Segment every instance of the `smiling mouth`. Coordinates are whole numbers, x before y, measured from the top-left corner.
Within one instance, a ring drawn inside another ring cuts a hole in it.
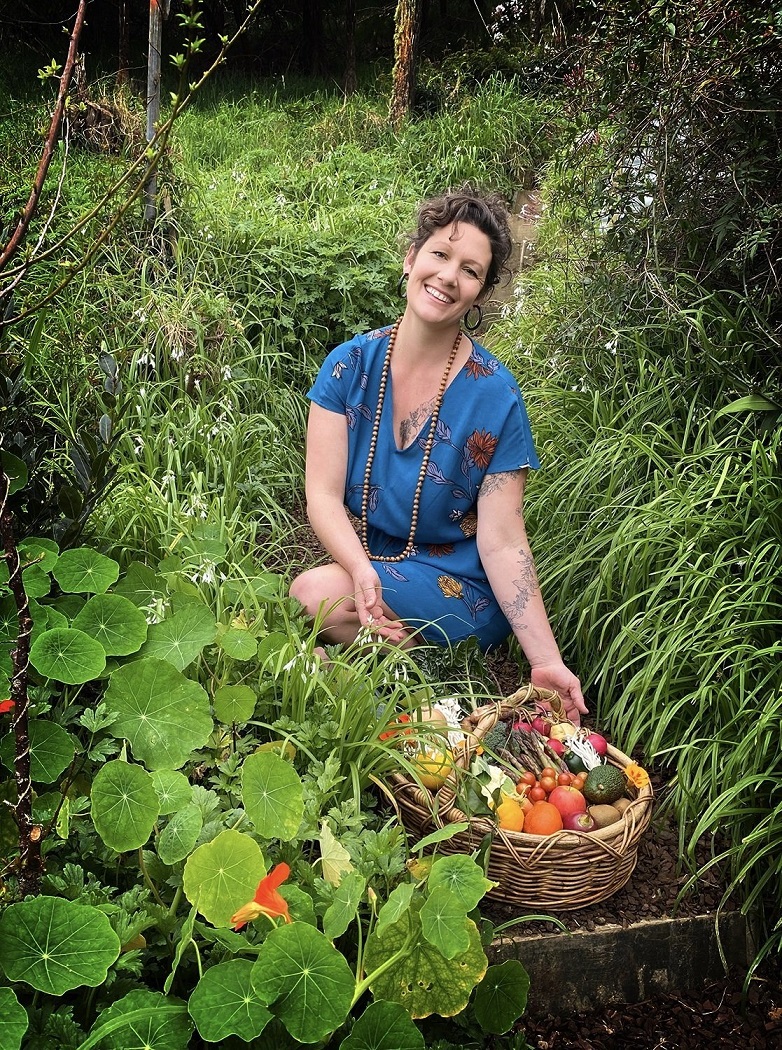
[[[453,299],[441,292],[427,285],[425,287],[428,294],[444,304],[451,305],[454,301]]]

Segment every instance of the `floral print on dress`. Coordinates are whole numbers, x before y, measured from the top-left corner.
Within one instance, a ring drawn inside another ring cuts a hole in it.
[[[495,359],[487,360],[478,350],[473,343],[473,348],[469,358],[465,365],[465,369],[470,376],[475,379],[492,375],[496,372],[499,366],[499,362]]]
[[[477,619],[478,614],[490,605],[490,599],[484,595],[480,595],[469,582],[446,575],[439,575],[437,581],[440,590],[446,598],[455,598],[464,602],[468,609],[473,620]]]

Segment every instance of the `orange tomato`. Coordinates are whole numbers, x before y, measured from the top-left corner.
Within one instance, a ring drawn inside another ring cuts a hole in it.
[[[534,802],[544,801],[546,797],[546,792],[544,788],[537,783],[535,786],[531,787],[528,793],[528,798]]]
[[[524,824],[525,833],[540,835],[549,835],[563,828],[563,822],[562,817],[558,809],[550,803],[545,801],[539,801],[533,805],[530,811],[525,815]]]
[[[578,773],[574,778],[572,782],[572,786],[576,788],[581,791],[585,783],[587,777],[587,773]]]
[[[567,771],[563,771],[558,774],[557,781],[558,785],[563,786],[568,786],[573,785],[574,775]]]
[[[541,776],[540,781],[540,785],[544,790],[547,795],[557,787],[557,781],[556,777],[550,776]]]
[[[551,777],[556,779],[557,775],[557,771],[552,767],[549,766],[542,769],[540,775],[541,780],[545,777]]]
[[[536,775],[530,771],[526,771],[520,774],[520,781],[524,784],[531,786],[534,786],[537,780]]]

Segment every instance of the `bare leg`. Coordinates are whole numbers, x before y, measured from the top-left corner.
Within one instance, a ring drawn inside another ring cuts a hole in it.
[[[319,639],[331,644],[348,644],[354,641],[361,627],[352,594],[353,582],[349,573],[334,562],[305,571],[295,578],[290,587],[290,595],[299,601],[313,620],[322,612]],[[405,648],[415,644],[416,636],[409,630],[404,640],[398,644]],[[384,611],[390,620],[398,619],[392,610],[383,603]]]

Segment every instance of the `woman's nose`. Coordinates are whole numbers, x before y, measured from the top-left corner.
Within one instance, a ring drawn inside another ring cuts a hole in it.
[[[455,284],[457,279],[458,271],[458,265],[452,260],[443,260],[443,265],[441,266],[440,273],[441,280],[446,283]]]

